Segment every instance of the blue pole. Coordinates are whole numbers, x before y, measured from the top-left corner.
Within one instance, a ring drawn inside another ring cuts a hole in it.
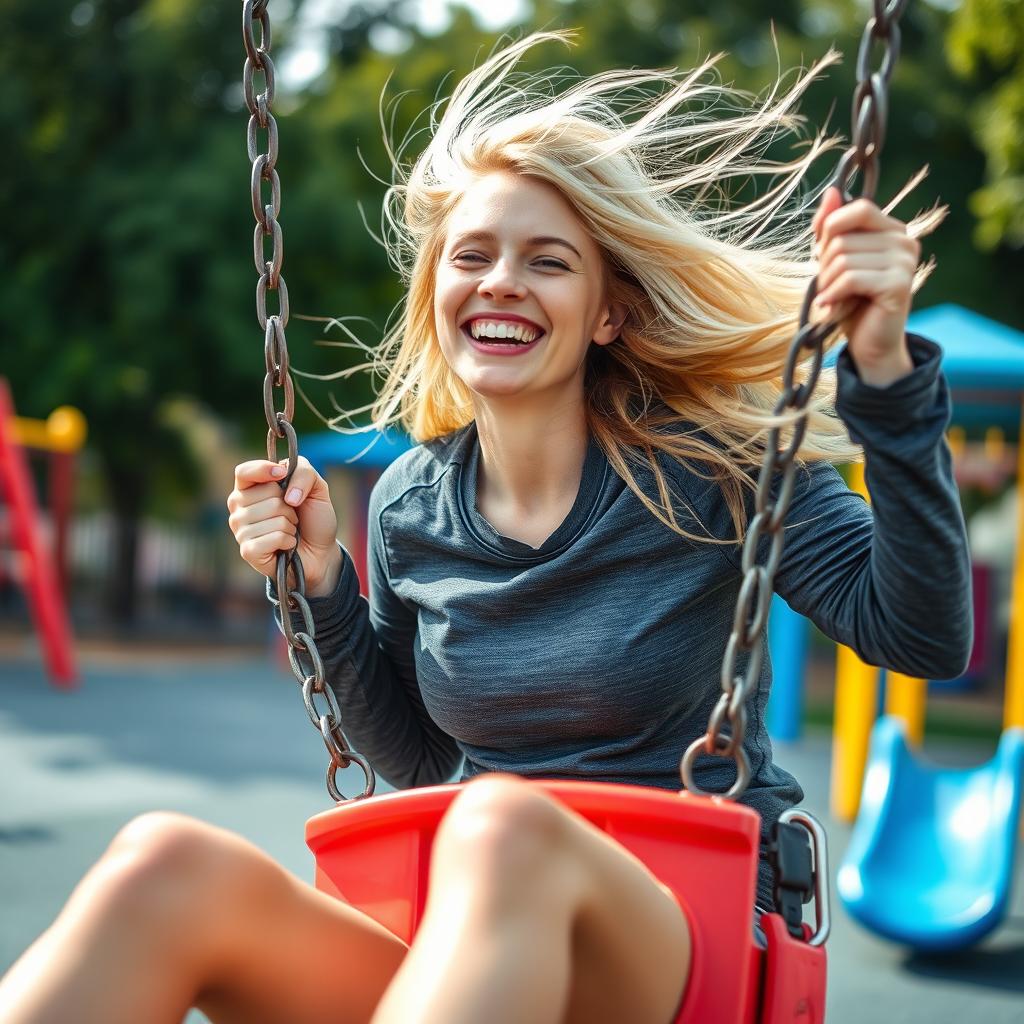
[[[767,729],[772,739],[780,741],[795,741],[801,736],[803,708],[803,696],[807,643],[807,619],[795,612],[776,594],[773,599],[769,617],[768,630],[770,656],[773,668],[773,684],[767,710]]]

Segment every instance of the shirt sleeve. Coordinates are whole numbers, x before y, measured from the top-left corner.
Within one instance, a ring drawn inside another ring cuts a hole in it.
[[[965,671],[974,637],[968,540],[945,435],[951,409],[946,381],[939,368],[941,350],[933,341],[907,334],[914,371],[887,387],[877,389],[861,381],[849,353],[842,351],[837,364],[838,389],[836,407],[852,439],[864,447],[866,481],[872,504],[848,489],[834,465],[818,462],[799,469],[774,588],[792,608],[808,617],[830,638],[851,648],[867,663],[923,678],[952,678]],[[727,549],[730,558],[739,568],[740,548]],[[758,560],[764,565],[770,540],[762,543]]]
[[[333,594],[308,599],[316,630],[315,642],[324,664],[326,678],[337,698],[342,714],[342,729],[353,749],[362,754],[388,783],[399,789],[445,783],[459,769],[463,755],[452,738],[437,726],[424,707],[416,676],[414,649],[417,632],[416,609],[407,608],[392,590],[388,579],[386,553],[374,501],[372,497],[368,544],[369,602],[360,594],[357,574],[351,558],[342,545],[343,567]],[[292,612],[293,628],[303,628],[300,614]],[[268,593],[276,600],[276,587],[268,580]],[[280,606],[274,612],[280,628]]]

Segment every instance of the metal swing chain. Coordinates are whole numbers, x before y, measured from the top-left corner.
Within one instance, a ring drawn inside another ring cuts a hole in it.
[[[287,447],[287,474],[279,486],[286,491],[298,462],[297,437],[291,421],[294,411],[294,390],[289,371],[289,360],[285,331],[289,317],[288,291],[281,270],[283,258],[283,234],[277,218],[281,208],[281,188],[276,166],[278,154],[278,128],[271,111],[275,92],[275,68],[271,58],[271,29],[266,0],[242,0],[242,30],[246,56],[243,72],[244,97],[250,114],[247,130],[247,151],[252,164],[251,179],[252,207],[256,222],[253,243],[254,261],[259,278],[256,289],[257,320],[263,330],[266,372],[263,387],[264,408],[268,425],[267,454],[269,461],[278,462],[278,439],[285,439]],[[326,683],[324,665],[315,642],[316,633],[311,611],[305,596],[304,570],[296,548],[277,552],[276,583],[278,595],[284,595],[284,608],[273,595],[269,577],[266,586],[268,600],[280,610],[280,627],[288,643],[288,659],[292,671],[301,688],[307,714],[320,733],[330,757],[326,775],[327,790],[336,803],[346,800],[337,787],[336,773],[355,761],[365,773],[365,787],[358,800],[373,795],[376,777],[367,761],[350,747],[341,727],[341,713],[334,693]],[[268,316],[266,304],[267,291],[278,291],[279,312]],[[267,151],[261,154],[257,148],[257,130],[267,131]],[[256,95],[253,80],[256,71],[264,74],[265,90]],[[290,612],[300,612],[304,629],[294,630]],[[262,184],[265,180],[271,183],[270,203],[263,204]],[[274,389],[283,391],[283,410],[275,409]],[[264,254],[264,238],[272,236],[272,251],[269,261]],[[315,699],[318,695],[327,703],[323,711],[318,710]],[[260,24],[260,43],[256,44],[254,23]],[[296,586],[288,587],[289,569]]]
[[[680,763],[681,779],[686,790],[699,795],[736,799],[747,790],[752,772],[743,745],[746,732],[746,700],[757,687],[763,659],[762,632],[767,622],[775,577],[784,545],[784,527],[795,484],[796,456],[806,430],[807,407],[819,379],[826,339],[840,326],[837,321],[809,324],[810,307],[817,293],[817,276],[810,281],[801,306],[798,330],[792,342],[784,368],[782,392],[772,412],[776,416],[790,410],[798,412],[788,446],[779,448],[782,427],[770,428],[756,488],[755,513],[749,525],[741,556],[742,580],[721,670],[722,694],[711,715],[706,733],[688,747]],[[908,0],[873,0],[874,14],[868,21],[859,46],[852,111],[852,144],[839,161],[831,183],[840,189],[843,203],[850,202],[849,182],[858,169],[863,173],[861,196],[873,200],[878,182],[878,157],[884,142],[888,108],[888,86],[900,49],[899,21]],[[695,782],[693,770],[697,757],[702,754],[733,758],[738,772],[732,787],[722,795],[704,790]],[[810,352],[811,365],[804,384],[797,386],[793,377],[806,351]],[[885,46],[881,69],[871,72],[869,61],[875,40]],[[758,544],[769,538],[771,542],[764,565],[757,563]],[[773,479],[778,471],[783,472],[776,499],[770,498]],[[737,659],[744,654],[750,654],[744,674],[737,672]]]

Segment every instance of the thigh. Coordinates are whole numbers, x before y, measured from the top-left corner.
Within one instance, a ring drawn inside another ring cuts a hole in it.
[[[591,1024],[595,1021],[629,1021],[633,1024],[672,1024],[684,997],[691,959],[691,936],[688,921],[673,893],[636,856],[576,813],[568,810],[571,861],[577,863],[588,881],[573,932],[573,977],[566,1024]]]
[[[687,919],[671,891],[632,853],[561,801],[511,775],[490,775],[469,782],[476,796],[461,805],[462,814],[469,807],[494,823],[499,835],[512,841],[525,834],[541,845],[520,860],[510,855],[503,869],[514,877],[490,881],[520,906],[528,905],[536,915],[536,928],[563,926],[567,914],[571,940],[570,987],[565,1024],[593,1024],[600,1021],[627,1021],[631,1024],[670,1024],[683,998],[690,962],[690,937]],[[480,870],[462,856],[453,862],[461,870]],[[470,857],[476,846],[470,841]]]
[[[194,915],[193,936],[183,936],[186,942],[201,948],[207,961],[204,977],[208,979],[195,1004],[217,1024],[366,1024],[408,950],[406,944],[368,916],[293,876],[256,846],[232,832],[177,815],[147,815],[142,822],[142,858],[156,863],[151,875],[174,873],[160,870],[172,862],[191,881],[192,899],[205,908]]]

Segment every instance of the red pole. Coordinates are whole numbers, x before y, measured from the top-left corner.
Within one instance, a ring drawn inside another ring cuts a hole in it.
[[[12,544],[9,517],[6,521],[0,522],[0,550],[5,550]],[[0,556],[0,591],[6,586],[7,578],[5,559]],[[0,503],[10,504],[4,492],[3,481],[3,474],[0,472]]]
[[[78,683],[78,675],[73,656],[71,631],[51,555],[40,536],[39,521],[32,480],[24,450],[13,435],[14,406],[6,380],[0,377],[0,476],[9,507],[13,547],[24,555],[20,582],[26,592],[31,613],[38,631],[51,679],[59,687],[72,688]]]
[[[350,553],[360,582],[360,593],[365,597],[369,598],[368,553],[368,533],[369,527],[368,514],[370,497],[373,487],[382,474],[382,469],[356,469],[358,483],[354,526],[352,539],[353,549]]]

